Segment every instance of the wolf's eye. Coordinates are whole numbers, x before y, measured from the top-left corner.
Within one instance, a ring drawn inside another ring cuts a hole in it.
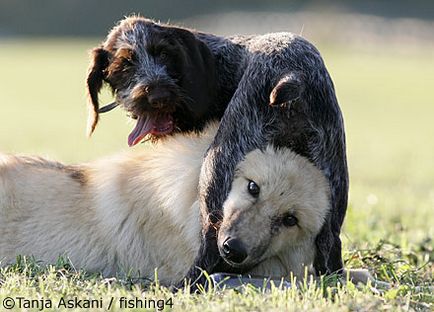
[[[294,216],[292,214],[288,214],[284,216],[282,220],[282,224],[287,227],[291,227],[297,225],[298,221],[298,219]]]
[[[255,182],[250,180],[248,184],[248,191],[254,198],[258,197],[260,192],[260,188]]]

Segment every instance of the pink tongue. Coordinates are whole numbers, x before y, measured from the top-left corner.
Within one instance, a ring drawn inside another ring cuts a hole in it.
[[[151,132],[154,127],[155,120],[149,116],[139,116],[135,127],[128,137],[128,144],[130,147],[135,145],[141,141],[147,134]]]
[[[163,135],[169,133],[173,130],[173,119],[171,115],[167,114],[162,116],[154,117],[148,116],[150,115],[139,116],[135,127],[128,137],[128,144],[130,147],[135,145],[142,141],[145,136],[150,133],[157,135]]]

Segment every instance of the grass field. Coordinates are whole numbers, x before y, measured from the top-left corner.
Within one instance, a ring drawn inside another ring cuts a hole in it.
[[[202,295],[172,294],[158,287],[146,290],[128,280],[105,279],[74,270],[62,261],[51,267],[41,267],[33,262],[22,262],[0,271],[0,303],[6,298],[22,296],[28,299],[50,299],[56,303],[62,298],[102,298],[106,309],[111,297],[115,298],[113,310],[119,310],[120,297],[136,298],[172,299],[174,311],[284,311],[321,311],[434,310],[433,284],[434,266],[434,51],[399,52],[389,46],[359,51],[353,48],[323,47],[319,45],[335,83],[346,124],[351,183],[349,208],[342,235],[346,265],[350,267],[368,267],[379,279],[392,283],[393,289],[377,293],[368,288],[357,288],[350,284],[343,287],[332,284],[288,290],[274,289],[270,292],[263,292],[248,288],[242,294],[234,291],[210,292]],[[87,65],[87,51],[98,41],[27,41],[0,41],[0,151],[6,152],[38,154],[69,162],[86,161],[127,148],[126,139],[131,127],[120,110],[104,116],[91,140],[85,138],[86,111],[84,91],[84,78]],[[103,100],[110,101],[110,94],[104,94]]]

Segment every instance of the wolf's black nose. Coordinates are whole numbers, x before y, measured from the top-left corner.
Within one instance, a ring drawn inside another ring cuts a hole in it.
[[[244,246],[240,240],[232,238],[227,238],[223,244],[223,248],[222,248],[226,258],[227,259],[235,263],[242,263],[247,257],[247,252]]]

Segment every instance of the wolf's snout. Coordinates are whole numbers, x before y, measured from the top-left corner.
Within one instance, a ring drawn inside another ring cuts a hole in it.
[[[226,259],[234,263],[240,264],[241,263],[246,259],[248,255],[243,243],[238,239],[228,237],[224,242],[222,246],[222,250]]]

